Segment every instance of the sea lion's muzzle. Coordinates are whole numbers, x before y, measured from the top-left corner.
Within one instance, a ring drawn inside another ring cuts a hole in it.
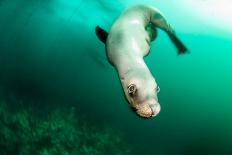
[[[152,113],[151,117],[153,117],[157,115],[158,115],[159,111],[160,113],[160,109],[161,109],[159,104],[155,104],[153,105],[149,105],[150,109],[151,107]]]
[[[136,109],[136,113],[140,116],[146,118],[153,117],[157,115],[158,115],[159,111],[160,113],[161,107],[160,109],[160,104],[156,102],[157,103],[152,103],[152,104],[148,102],[143,103],[139,104],[134,108]]]

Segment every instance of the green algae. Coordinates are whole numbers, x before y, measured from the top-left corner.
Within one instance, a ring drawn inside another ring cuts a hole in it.
[[[88,155],[115,154],[119,155],[124,154],[130,154],[129,149],[125,145],[122,138],[119,133],[107,127],[102,130],[98,129],[95,127],[89,127],[88,123],[78,120],[78,116],[75,112],[74,108],[69,109],[68,112],[59,109],[51,111],[46,118],[42,118],[37,115],[33,113],[33,109],[25,107],[17,110],[17,113],[10,110],[6,103],[2,102],[0,105],[0,154],[3,155],[13,154],[16,155],[29,155],[33,154],[38,155]]]

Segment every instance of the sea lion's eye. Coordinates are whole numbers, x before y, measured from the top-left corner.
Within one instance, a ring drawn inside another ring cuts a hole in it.
[[[128,94],[132,96],[133,95],[135,94],[137,90],[136,85],[132,84],[130,84],[127,89],[128,89]]]
[[[156,88],[156,92],[159,93],[160,91],[160,87],[158,85]]]

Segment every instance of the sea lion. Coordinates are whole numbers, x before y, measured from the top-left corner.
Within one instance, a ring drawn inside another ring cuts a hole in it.
[[[157,33],[157,28],[159,28],[167,33],[169,37],[174,44],[178,50],[178,54],[182,54],[187,52],[187,49],[184,45],[176,36],[172,28],[158,9],[148,6],[142,5],[138,5],[127,9],[116,19],[108,33],[103,29],[98,26],[95,29],[96,34],[101,41],[105,43],[106,47],[106,52],[109,62],[117,69],[120,80],[126,97],[133,110],[140,116],[144,118],[149,118],[157,115],[160,111],[160,105],[158,101],[157,94],[160,90],[155,80],[144,61],[143,58],[145,56],[149,53],[150,49],[150,42],[156,39]]]

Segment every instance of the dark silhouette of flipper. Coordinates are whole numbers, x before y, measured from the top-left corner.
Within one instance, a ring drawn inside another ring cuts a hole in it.
[[[168,35],[170,39],[177,49],[178,51],[178,55],[183,54],[188,52],[186,51],[188,51],[186,47],[175,34],[173,29],[169,23],[167,22],[165,18],[160,11],[154,8],[149,7],[145,7],[144,10],[149,10],[151,14],[150,15],[150,21],[155,27],[159,28],[168,34]]]
[[[188,52],[189,52],[187,48],[186,47],[174,33],[169,33],[167,32],[168,35],[170,39],[177,49],[178,51],[178,55],[187,53]]]
[[[95,31],[96,34],[99,40],[103,42],[105,45],[108,36],[108,32],[105,31],[105,30],[98,26],[96,26]]]

